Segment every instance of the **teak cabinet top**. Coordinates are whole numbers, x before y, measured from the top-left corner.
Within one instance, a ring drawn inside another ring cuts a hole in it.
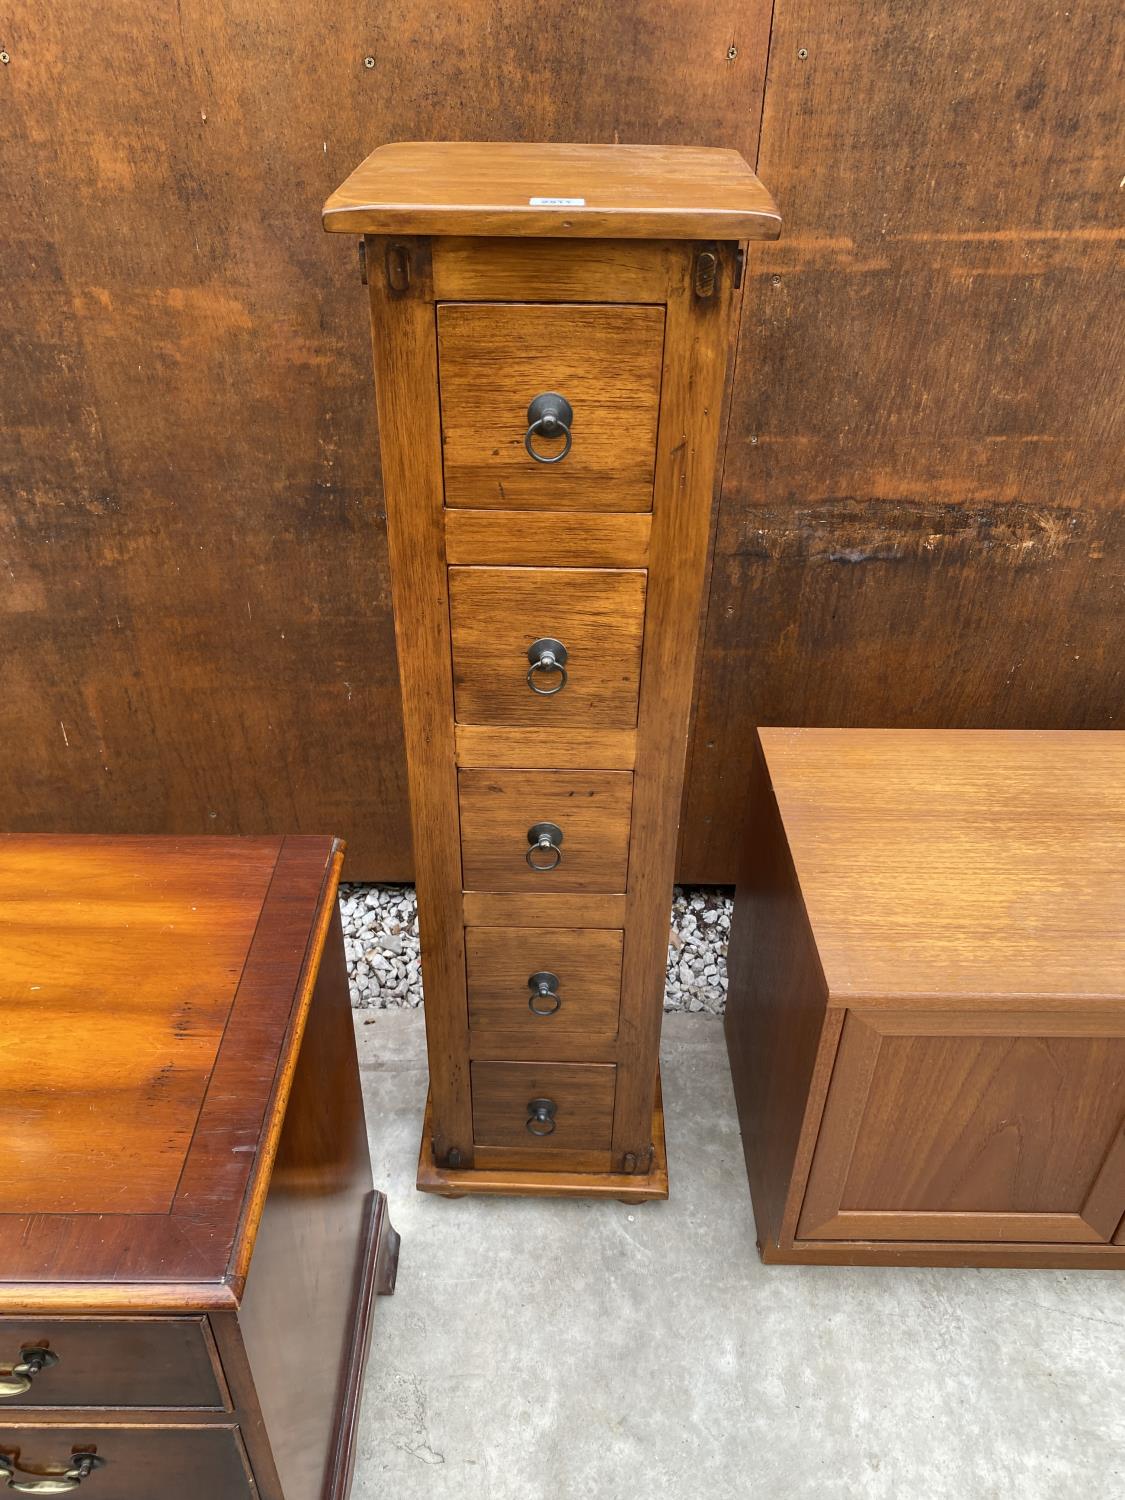
[[[451,142],[403,142],[384,145],[371,154],[327,201],[322,215],[325,229],[337,232],[418,235],[586,237],[745,240],[777,238],[781,221],[775,202],[737,151],[729,149],[657,146]]]
[[[38,1309],[228,1308],[237,1305],[252,1250],[334,897],[344,846],[326,837],[246,838],[81,837],[0,835],[0,1100],[0,1311]]]
[[[1125,736],[1117,732],[772,729],[758,731],[831,1004],[957,996],[1048,1005],[1122,995],[1125,981]]]

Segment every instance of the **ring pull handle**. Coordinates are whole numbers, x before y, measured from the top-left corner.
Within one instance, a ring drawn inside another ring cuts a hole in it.
[[[560,982],[558,976],[548,971],[543,971],[530,975],[527,982],[531,992],[528,1003],[530,1011],[539,1016],[549,1016],[554,1014],[561,1008],[562,998],[558,991]]]
[[[50,1350],[41,1346],[23,1346],[20,1351],[20,1359],[9,1368],[0,1370],[0,1399],[16,1397],[25,1393],[31,1388],[32,1380],[43,1369],[58,1363],[58,1356]]]
[[[6,1479],[8,1489],[19,1493],[41,1495],[66,1493],[78,1488],[94,1469],[103,1465],[106,1461],[91,1452],[80,1452],[70,1455],[65,1469],[61,1469],[56,1473],[44,1473],[38,1474],[21,1469],[18,1474],[12,1459],[5,1455],[0,1455],[0,1478]]]
[[[573,411],[569,402],[558,393],[548,392],[536,396],[529,405],[527,412],[528,425],[524,440],[526,450],[531,458],[542,464],[554,464],[562,461],[570,453],[572,442],[571,428],[573,421]],[[537,450],[533,442],[537,435],[550,441],[563,435],[565,441],[562,450],[557,454],[549,456]]]
[[[531,664],[527,673],[527,683],[532,692],[542,696],[552,696],[562,691],[568,680],[567,667],[568,654],[566,646],[555,638],[539,638],[528,647],[527,657]],[[537,686],[536,673],[549,674],[558,674],[558,681],[544,687]]]
[[[547,1097],[529,1100],[526,1128],[533,1136],[544,1137],[554,1134],[555,1128],[556,1103]]]
[[[563,831],[555,823],[544,822],[533,825],[527,832],[528,849],[525,854],[525,860],[532,870],[546,872],[554,869],[561,863],[562,857],[560,846],[563,840]]]

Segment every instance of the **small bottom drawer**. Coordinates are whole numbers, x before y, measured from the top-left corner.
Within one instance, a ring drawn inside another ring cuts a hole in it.
[[[616,1068],[610,1064],[580,1064],[482,1061],[471,1064],[474,1142],[481,1147],[524,1148],[536,1151],[599,1151],[611,1148]]]
[[[252,1500],[255,1490],[238,1428],[221,1426],[126,1426],[82,1423],[58,1425],[0,1424],[0,1477],[16,1493],[54,1493],[70,1487],[60,1483],[68,1476],[77,1477],[83,1500],[177,1500]],[[44,1490],[43,1480],[60,1480],[59,1489]],[[82,1454],[93,1455],[93,1464],[82,1462]]]

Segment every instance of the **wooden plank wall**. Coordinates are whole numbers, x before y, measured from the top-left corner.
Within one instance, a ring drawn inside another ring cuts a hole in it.
[[[746,798],[746,743],[754,724],[1109,728],[1121,724],[1125,655],[1123,541],[1125,314],[1120,259],[1125,154],[1121,7],[1111,0],[1062,7],[1043,0],[888,4],[883,0],[776,0],[758,169],[783,207],[783,239],[758,256],[747,286],[686,811],[682,871],[689,879],[730,880]]]
[[[761,110],[769,6],[687,0],[580,0],[544,17],[513,0],[346,5],[330,0],[222,7],[196,0],[16,3],[0,39],[11,61],[0,69],[2,273],[0,381],[0,827],[198,832],[330,831],[347,837],[353,878],[409,879],[412,872],[365,305],[352,242],[322,234],[318,213],[326,195],[376,144],[403,137],[732,142],[754,157]]]
[[[317,209],[329,190],[379,141],[414,137],[698,141],[736,146],[758,164],[786,214],[785,239],[758,259],[747,281],[688,795],[682,873],[688,879],[731,880],[749,736],[755,722],[1112,725],[1121,703],[1121,449],[1114,428],[1122,326],[1111,277],[1122,155],[1114,105],[1122,51],[1110,0],[1059,9],[1036,0],[886,6],[877,0],[776,0],[764,111],[769,0],[580,0],[546,21],[509,0],[431,7],[248,2],[235,12],[195,1],[43,7],[19,0],[0,38],[11,59],[0,71],[2,339],[0,367],[0,827],[146,831],[334,831],[348,837],[353,878],[409,879],[410,851],[364,306],[350,244],[321,235]]]

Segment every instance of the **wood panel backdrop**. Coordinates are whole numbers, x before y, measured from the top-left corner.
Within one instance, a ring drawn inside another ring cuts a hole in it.
[[[214,5],[18,1],[0,26],[2,276],[0,586],[0,826],[12,829],[207,832],[333,831],[349,839],[351,878],[409,879],[412,871],[365,308],[352,246],[321,234],[318,210],[327,193],[378,143],[413,138],[691,142],[738,147],[780,199],[784,238],[756,253],[746,279],[685,808],[682,878],[731,881],[755,723],[1113,727],[1122,703],[1122,298],[1116,273],[1125,153],[1117,95],[1125,57],[1114,0],[883,3],[867,0],[580,0],[543,17],[516,3]]]

